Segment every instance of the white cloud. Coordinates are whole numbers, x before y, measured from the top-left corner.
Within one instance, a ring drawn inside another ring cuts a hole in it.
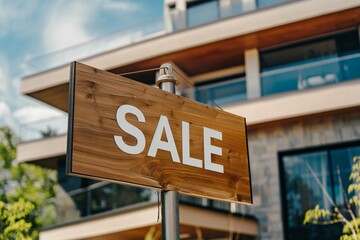
[[[65,48],[90,40],[92,37],[86,30],[86,25],[92,18],[93,13],[97,10],[97,4],[91,4],[87,1],[59,1],[50,8],[47,16],[47,23],[43,31],[43,35],[45,46],[47,52],[51,52]]]
[[[5,102],[1,101],[0,102],[0,126],[5,126],[14,127],[15,123],[14,122],[11,114],[11,110],[10,108]]]
[[[58,19],[49,24],[45,29],[44,33],[45,37],[45,42],[47,50],[52,51],[62,49],[79,43],[84,42],[90,39],[90,37],[78,22],[73,22],[69,19]]]
[[[5,102],[1,101],[0,104],[0,116],[3,116],[11,114],[11,111],[9,107]]]
[[[120,1],[110,0],[106,0],[103,5],[103,8],[108,10],[125,11],[127,12],[132,11],[130,12],[138,11],[140,8],[141,7],[137,4],[133,2],[127,1]]]
[[[9,105],[10,109],[12,109],[15,107],[17,98],[18,96],[18,89],[16,88],[19,84],[20,81],[19,78],[10,74],[10,70],[11,64],[8,62],[10,61],[0,54],[0,101],[4,101],[5,103]]]
[[[8,91],[8,81],[10,80],[9,77],[9,66],[8,62],[4,56],[0,55],[0,97],[3,96],[5,96]]]
[[[130,1],[101,0],[85,1],[68,1],[58,0],[48,11],[46,21],[47,21],[43,33],[43,37],[46,51],[51,52],[62,49],[88,41],[95,37],[88,31],[87,26],[88,23],[94,20],[94,16],[97,16],[99,9],[112,10],[119,12],[127,13],[137,11],[141,9],[141,5]]]
[[[1,63],[1,58],[0,60],[0,96],[4,96],[6,94],[8,87],[7,88],[8,84],[7,77],[8,76],[6,67]]]
[[[34,58],[33,54],[27,53],[26,52],[24,58],[23,56],[23,60],[20,64],[20,68],[22,72],[22,76],[27,76],[25,75],[31,74],[31,71],[32,73],[34,67],[29,64],[29,59],[30,61],[33,57]]]
[[[57,117],[64,116],[64,114],[60,111],[42,106],[25,106],[15,111],[14,115],[17,120],[18,120],[20,124],[24,124],[38,121]]]

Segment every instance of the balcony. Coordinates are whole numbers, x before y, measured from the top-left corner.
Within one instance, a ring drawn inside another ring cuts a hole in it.
[[[99,214],[113,211],[117,209],[125,208],[131,206],[136,207],[145,204],[155,203],[157,198],[155,192],[149,189],[144,189],[126,186],[105,182],[98,182],[86,187],[77,189],[66,193],[61,187],[58,188],[57,197],[49,200],[44,206],[42,210],[42,216],[49,216],[44,227],[48,227],[78,220]]]
[[[49,239],[69,239],[69,235],[73,239],[101,239],[105,236],[112,237],[119,239],[144,239],[144,236],[153,228],[161,231],[160,224],[160,220],[157,222],[159,211],[157,203],[158,197],[157,192],[149,189],[144,189],[104,182],[97,182],[87,187],[74,190],[70,192],[66,192],[60,187],[57,197],[44,203],[42,210],[40,213],[44,220],[44,224],[40,238]],[[180,229],[183,239],[192,239],[196,238],[196,229],[201,229],[203,236],[212,237],[226,237],[231,230],[234,234],[239,234],[249,237],[246,239],[254,239],[257,234],[257,223],[254,218],[243,214],[243,207],[237,206],[230,211],[230,204],[211,200],[184,196],[180,195]]]
[[[150,189],[146,189],[124,185],[120,185],[107,182],[98,182],[86,187],[77,189],[66,193],[61,187],[57,193],[57,197],[49,200],[45,203],[42,212],[42,216],[47,216],[44,227],[49,227],[53,225],[58,225],[79,220],[100,214],[108,213],[130,207],[135,208],[145,205],[157,203],[158,199],[158,192]],[[179,195],[179,199],[180,203],[193,205],[219,211],[230,212],[230,203],[182,195]],[[242,209],[240,205],[236,205],[233,213],[242,213]]]
[[[319,60],[304,62],[300,64],[298,63],[278,69],[261,72],[262,96],[290,91],[302,90],[351,80],[360,79],[360,53],[357,53],[341,57],[331,56]]]
[[[190,78],[209,73],[246,65],[243,54],[245,50],[255,48],[261,49],[298,40],[312,37],[354,27],[354,23],[359,21],[359,12],[358,1],[352,0],[339,2],[335,0],[320,0],[318,1],[297,1],[290,4],[282,4],[275,7],[268,7],[262,11],[255,11],[250,14],[241,14],[198,27],[187,28],[186,31],[179,31],[175,33],[161,35],[161,37],[149,38],[145,41],[140,40],[134,44],[128,45],[81,60],[85,64],[117,74],[158,67],[163,63],[170,60]],[[68,105],[67,101],[68,97],[69,65],[57,62],[65,66],[44,72],[39,72],[35,75],[25,77],[21,84],[21,92],[64,111],[67,111]],[[145,82],[154,82],[154,72],[148,72],[128,77]],[[48,62],[52,62],[50,53]],[[74,55],[74,59],[81,59]],[[300,6],[302,10],[299,15]],[[282,16],[280,19],[275,16]]]
[[[46,119],[42,119],[37,121],[32,122],[24,123],[20,125],[20,139],[22,143],[39,140],[46,138],[58,136],[66,134],[67,130],[68,116],[66,115],[68,114],[60,116]]]
[[[57,169],[57,161],[62,159],[66,153],[66,146],[67,120],[67,115],[64,115],[56,117],[23,124],[20,127],[20,139],[21,141],[17,148],[17,153],[16,160],[21,163],[30,162],[54,169]]]
[[[24,75],[32,75],[51,69],[63,66],[75,60],[83,59],[110,51],[160,36],[183,29],[179,28],[166,29],[163,17],[159,18],[119,30],[111,34],[99,37],[84,43],[36,57],[30,59],[25,63],[27,66],[27,71]],[[289,3],[300,0],[241,0],[233,2],[233,4],[225,9],[222,9],[218,2],[218,1],[209,1],[210,5],[214,5],[215,9],[211,9],[216,12],[212,18],[207,18],[209,17],[198,19],[201,16],[206,16],[203,14],[198,14],[198,11],[207,11],[209,16],[208,7],[203,8],[201,3],[196,9],[194,13],[192,8],[188,8],[188,23],[186,28],[189,28],[225,19],[277,5],[282,4]],[[211,4],[213,2],[216,4]]]

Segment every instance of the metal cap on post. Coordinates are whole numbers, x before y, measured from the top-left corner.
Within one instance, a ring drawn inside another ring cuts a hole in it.
[[[179,214],[178,195],[176,191],[165,191],[161,191],[162,213],[162,239],[169,240],[178,240],[180,235],[179,218]],[[173,74],[173,68],[171,64],[167,63],[161,65],[159,77],[156,82],[156,84],[160,89],[176,94],[176,86],[179,82]]]
[[[160,65],[159,77],[156,81],[156,85],[161,89],[175,94],[176,92],[176,85],[180,84],[179,83],[179,82],[173,74],[173,68],[171,64],[167,63]]]

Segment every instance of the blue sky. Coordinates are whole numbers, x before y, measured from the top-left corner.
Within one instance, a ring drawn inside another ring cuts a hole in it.
[[[28,97],[21,96],[20,89],[20,79],[34,70],[31,64],[35,59],[48,54],[107,35],[147,22],[162,18],[163,12],[163,0],[42,0],[0,0],[0,126],[6,125],[12,127],[17,133],[21,124],[49,117],[63,114],[37,102]],[[95,45],[90,46],[94,48],[100,47]]]

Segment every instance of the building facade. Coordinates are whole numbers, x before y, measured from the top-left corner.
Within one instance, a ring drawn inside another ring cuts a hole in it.
[[[159,67],[164,62],[171,62],[181,83],[178,88],[180,94],[211,105],[211,101],[198,91],[204,92],[227,111],[247,118],[251,177],[254,204],[250,206],[234,205],[211,200],[182,196],[180,208],[181,239],[195,239],[200,236],[205,239],[272,239],[339,239],[343,229],[343,224],[303,224],[306,211],[317,206],[334,212],[335,206],[345,213],[348,201],[355,193],[346,193],[348,188],[355,181],[349,179],[354,157],[360,156],[360,4],[357,0],[340,1],[336,0],[295,1],[283,0],[166,0],[164,4],[165,12],[163,26],[160,30],[126,45],[78,60],[86,64],[118,74]],[[18,147],[18,160],[57,169],[59,184],[56,205],[56,218],[53,225],[43,229],[41,239],[143,239],[146,234],[155,236],[160,224],[156,222],[157,206],[157,196],[150,190],[130,187],[65,176],[66,134],[22,143]],[[68,109],[69,63],[25,77],[22,82],[22,92],[64,111]],[[128,75],[129,78],[149,84],[155,84],[156,71]],[[195,90],[188,82],[196,86]]]

